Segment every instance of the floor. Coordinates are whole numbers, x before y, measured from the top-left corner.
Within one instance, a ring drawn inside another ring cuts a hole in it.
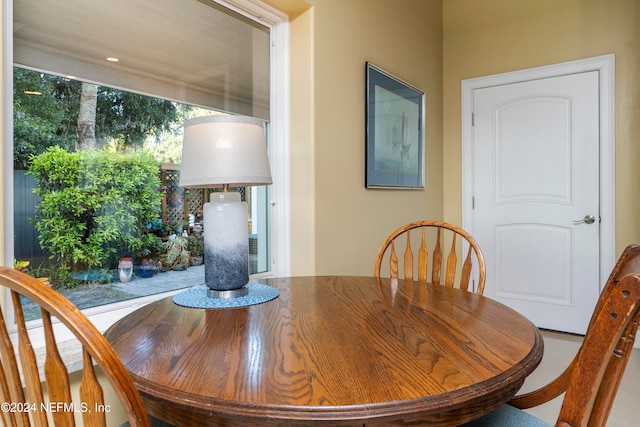
[[[536,370],[526,381],[522,391],[529,391],[547,383],[561,373],[574,356],[581,343],[582,337],[550,331],[543,331],[545,346],[544,356],[540,365]],[[631,427],[640,426],[640,401],[638,397],[638,388],[640,384],[640,348],[634,348],[627,366],[610,415],[608,420],[607,427]],[[561,396],[545,405],[527,410],[551,425],[555,423],[561,404]]]

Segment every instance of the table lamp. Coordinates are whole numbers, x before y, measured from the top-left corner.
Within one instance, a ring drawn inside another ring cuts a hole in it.
[[[180,186],[186,188],[223,188],[222,192],[211,192],[210,201],[203,205],[203,220],[205,252],[205,283],[207,287],[207,296],[211,298],[235,298],[247,295],[249,276],[248,251],[248,212],[247,205],[236,191],[229,191],[229,187],[241,187],[272,184],[267,152],[263,122],[251,117],[232,115],[196,117],[185,122],[180,177]]]

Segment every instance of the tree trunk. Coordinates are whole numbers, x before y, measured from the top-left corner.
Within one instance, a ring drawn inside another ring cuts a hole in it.
[[[76,149],[79,151],[88,150],[95,147],[95,123],[97,99],[97,94],[98,86],[90,83],[83,82],[80,103],[80,107],[78,120]]]

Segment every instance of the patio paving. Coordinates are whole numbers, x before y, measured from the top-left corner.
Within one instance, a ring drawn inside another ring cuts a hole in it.
[[[204,265],[192,266],[183,271],[170,271],[156,274],[149,278],[142,278],[134,274],[130,282],[124,283],[117,281],[106,283],[94,283],[76,288],[59,290],[60,294],[66,297],[80,309],[84,309],[159,293],[184,289],[204,284]],[[23,309],[26,320],[36,319],[41,317],[39,306],[23,297]]]
[[[169,271],[156,274],[148,278],[142,278],[135,274],[132,277],[131,281],[125,283],[119,282],[112,283],[113,287],[137,296],[145,296],[204,284],[204,264],[197,266],[192,266],[183,271]]]

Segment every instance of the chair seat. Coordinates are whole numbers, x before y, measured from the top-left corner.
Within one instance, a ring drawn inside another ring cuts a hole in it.
[[[492,412],[478,419],[465,424],[461,427],[502,427],[500,426],[515,427],[521,426],[530,427],[551,427],[551,426],[532,415],[520,409],[518,409],[510,405],[503,405],[503,406]]]

